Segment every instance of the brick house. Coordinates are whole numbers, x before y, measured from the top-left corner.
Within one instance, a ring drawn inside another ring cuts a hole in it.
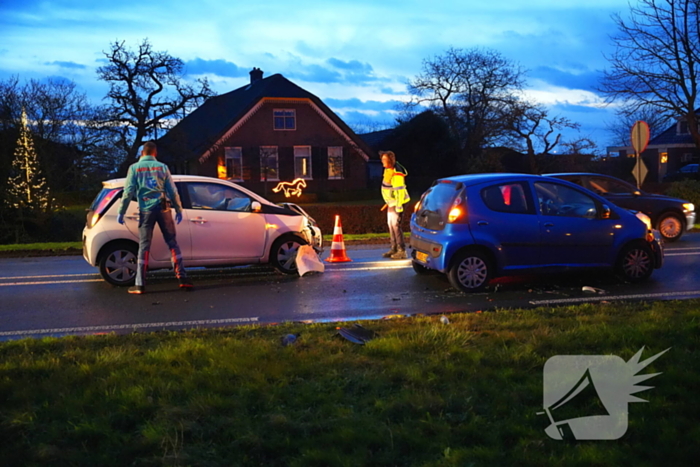
[[[664,131],[650,140],[646,149],[642,152],[641,156],[648,170],[646,182],[661,182],[666,174],[674,173],[681,167],[690,163],[700,163],[700,152],[695,145],[688,128],[688,123],[684,118],[670,126]],[[619,157],[635,158],[634,148],[630,147],[608,147],[608,154],[614,156],[616,152]],[[695,112],[700,116],[700,108]],[[630,168],[634,162],[630,162]]]
[[[326,193],[365,190],[368,185],[368,161],[379,157],[340,118],[317,97],[278,74],[264,78],[261,70],[255,67],[250,73],[250,84],[225,94],[213,97],[183,119],[157,141],[160,159],[170,165],[172,172],[211,176],[234,181],[258,193],[268,194],[281,181],[289,182],[298,178],[304,179],[306,186],[304,193]]]

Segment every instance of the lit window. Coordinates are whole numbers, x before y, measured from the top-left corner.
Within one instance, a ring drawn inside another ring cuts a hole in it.
[[[343,147],[328,147],[328,179],[343,179]]]
[[[668,162],[668,152],[660,152],[660,163],[664,164]]]
[[[294,160],[295,178],[312,179],[311,154],[311,146],[301,146],[299,147],[294,147]]]
[[[243,181],[242,170],[242,149],[239,147],[225,147],[225,178],[231,180]]]
[[[296,125],[295,110],[291,109],[273,109],[274,130],[296,130]]]
[[[261,173],[261,181],[269,180],[272,181],[279,181],[278,160],[278,151],[276,146],[262,146],[260,149]]]

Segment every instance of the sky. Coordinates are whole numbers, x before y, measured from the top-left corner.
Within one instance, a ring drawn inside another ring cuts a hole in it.
[[[135,50],[146,37],[156,51],[165,51],[185,62],[188,79],[207,77],[216,93],[225,93],[249,83],[249,71],[256,66],[268,76],[279,73],[320,98],[349,124],[371,129],[392,126],[401,103],[408,100],[407,83],[421,73],[423,61],[444,54],[449,47],[493,49],[527,71],[526,94],[549,108],[552,115],[561,115],[582,126],[579,134],[568,133],[566,137],[586,136],[596,141],[602,150],[615,142],[606,127],[614,121],[614,111],[594,89],[607,63],[605,56],[613,51],[610,38],[617,31],[610,15],[618,12],[624,17],[629,10],[628,0],[405,0],[261,1],[221,0],[119,1],[69,0],[51,1],[29,0],[0,0],[0,81],[16,75],[22,80],[62,77],[76,82],[94,103],[100,103],[108,90],[106,84],[97,79],[96,68],[105,63],[104,54],[116,40]]]

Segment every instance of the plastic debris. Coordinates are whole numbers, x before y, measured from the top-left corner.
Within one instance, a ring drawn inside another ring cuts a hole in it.
[[[297,269],[300,276],[311,275],[315,273],[323,273],[325,270],[325,265],[321,262],[315,249],[309,245],[301,245],[297,252],[296,260]]]
[[[449,319],[444,315],[443,314],[440,318],[440,322],[445,325],[450,323]]]
[[[583,286],[582,289],[583,292],[587,292],[599,294],[603,294],[607,292],[606,291],[602,289],[589,286]]]
[[[283,337],[282,336],[281,342],[283,346],[287,346],[294,345],[298,339],[299,335],[301,334],[289,334]]]
[[[354,324],[352,328],[338,328],[338,334],[347,340],[356,344],[363,345],[370,340],[374,339],[378,335],[373,331],[369,330],[358,324]]]

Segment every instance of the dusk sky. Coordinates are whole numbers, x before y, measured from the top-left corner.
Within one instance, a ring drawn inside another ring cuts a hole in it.
[[[251,68],[260,67],[266,76],[279,73],[321,98],[348,123],[394,122],[397,104],[408,99],[406,83],[421,72],[422,60],[443,54],[449,47],[468,49],[474,47],[492,48],[527,69],[527,91],[529,96],[549,106],[553,115],[562,115],[582,125],[581,136],[591,136],[603,150],[613,142],[605,127],[615,116],[594,90],[601,72],[608,65],[603,55],[612,52],[609,36],[617,31],[610,16],[617,12],[628,15],[628,0],[529,0],[395,1],[337,0],[330,2],[268,0],[263,2],[217,1],[133,1],[105,2],[74,0],[51,1],[29,0],[0,0],[0,80],[16,74],[20,79],[62,77],[75,81],[95,103],[100,102],[108,86],[97,80],[95,69],[104,62],[104,53],[115,40],[124,41],[133,50],[146,37],[157,51],[166,51],[185,62],[189,77],[207,77],[216,93],[225,93],[248,83]]]

